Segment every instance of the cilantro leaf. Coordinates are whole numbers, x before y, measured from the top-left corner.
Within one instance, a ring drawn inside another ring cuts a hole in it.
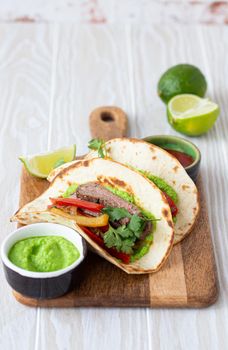
[[[148,218],[134,214],[134,215],[130,214],[125,208],[119,208],[107,207],[102,209],[102,212],[108,214],[110,222],[118,221],[124,218],[130,218],[129,224],[120,226],[115,228],[110,225],[108,231],[104,235],[104,241],[105,245],[109,248],[113,248],[120,252],[128,254],[132,254],[135,243],[140,237],[148,221],[154,221],[154,219],[148,220]]]
[[[99,157],[103,158],[105,157],[107,153],[105,147],[105,141],[101,139],[98,138],[90,140],[88,144],[88,148],[93,150],[97,150],[98,154]]]
[[[103,147],[100,147],[98,150],[98,154],[100,158],[104,158],[105,156],[103,149]]]
[[[132,249],[135,243],[135,240],[130,239],[126,239],[122,241],[121,251],[127,254],[129,254],[133,253],[133,249]]]
[[[133,231],[137,238],[139,238],[145,227],[146,222],[145,219],[142,218],[136,215],[133,215],[131,218],[130,223],[128,225],[128,229],[132,231]]]
[[[131,237],[124,239],[120,236],[120,230],[122,234],[124,230],[126,233],[127,231],[125,226],[123,226],[117,229],[114,229],[110,224],[109,229],[106,233],[105,232],[104,239],[105,245],[109,248],[114,248],[118,251],[125,252],[123,253],[131,254],[133,251],[133,249],[132,249],[135,243],[136,237]]]
[[[103,208],[102,212],[107,214],[109,217],[111,222],[112,221],[117,221],[121,219],[126,217],[131,218],[131,214],[124,208],[120,208],[106,207],[107,208]]]
[[[104,142],[102,139],[96,138],[91,140],[90,140],[88,144],[88,148],[95,150],[99,150],[97,149],[100,148]]]
[[[118,227],[116,230],[119,235],[123,238],[128,238],[132,237],[130,238],[134,237],[134,233],[127,227],[125,225]]]
[[[121,240],[116,231],[110,224],[109,226],[109,230],[105,233],[104,237],[104,241],[107,247],[109,248],[114,247],[121,246]]]
[[[134,250],[132,249],[134,245],[136,240],[136,236],[124,225],[115,229],[110,224],[109,229],[105,234],[104,237],[104,241],[105,245],[109,248],[114,248],[118,251],[125,252],[123,253],[131,254]]]

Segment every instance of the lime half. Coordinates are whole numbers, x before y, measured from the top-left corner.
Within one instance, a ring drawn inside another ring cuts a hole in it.
[[[168,120],[171,126],[176,130],[184,134],[191,136],[197,136],[202,134],[208,131],[212,127],[216,120],[219,114],[219,108],[217,104],[213,102],[206,98],[201,98],[195,95],[189,94],[182,94],[174,97],[170,100],[167,106],[167,112]]]
[[[29,173],[35,176],[42,178],[47,178],[47,177],[52,170],[63,164],[71,161],[75,158],[76,150],[76,145],[70,145],[72,146],[62,148],[51,152],[40,154],[29,156],[23,156],[19,157],[19,158],[23,163]]]

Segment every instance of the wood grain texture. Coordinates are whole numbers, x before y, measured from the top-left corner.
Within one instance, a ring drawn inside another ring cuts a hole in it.
[[[228,27],[177,25],[173,20],[166,24],[164,12],[148,11],[146,19],[138,7],[131,25],[126,24],[126,13],[130,10],[123,5],[121,13],[117,4],[109,7],[106,1],[111,20],[117,17],[118,23],[112,26],[98,26],[88,27],[75,24],[1,24],[0,29],[1,46],[0,51],[0,81],[1,93],[0,116],[1,123],[0,134],[0,159],[2,165],[0,175],[2,204],[0,213],[1,225],[1,239],[16,227],[7,220],[18,207],[20,164],[15,161],[20,154],[30,154],[73,143],[77,144],[78,154],[86,153],[89,138],[88,115],[98,105],[118,105],[126,111],[129,118],[130,135],[141,137],[153,134],[178,134],[166,123],[165,108],[156,93],[156,84],[163,71],[173,64],[188,62],[199,66],[206,75],[208,82],[208,95],[220,105],[221,114],[215,126],[207,135],[191,139],[200,148],[202,155],[201,171],[203,179],[211,229],[220,287],[220,297],[214,305],[207,309],[194,310],[162,309],[110,309],[88,308],[64,309],[26,308],[15,301],[0,270],[2,282],[0,304],[0,349],[56,349],[74,349],[76,344],[79,349],[147,349],[174,350],[178,349],[197,350],[220,350],[228,347],[227,325],[228,319],[228,283],[227,260],[228,249],[227,220],[228,201],[227,188],[228,157],[227,150],[227,98],[228,90],[227,69]],[[173,6],[172,16],[184,19],[180,4]],[[206,20],[205,11],[199,10],[196,15]],[[152,23],[151,15],[157,17],[159,25]],[[72,17],[75,22],[80,12],[72,13]],[[223,21],[223,14],[217,15],[218,22]],[[45,12],[49,6],[46,1],[42,8]],[[31,2],[25,2],[26,14]],[[185,9],[191,21],[194,17]],[[5,7],[13,2],[4,2]],[[59,18],[63,16],[60,10]]]
[[[1,204],[0,218],[1,224],[1,242],[6,235],[17,227],[9,222],[10,214],[17,209],[18,203],[19,185],[18,181],[22,167],[17,157],[23,154],[40,152],[47,148],[49,101],[49,86],[51,78],[51,38],[52,34],[47,25],[26,25],[22,24],[10,27],[4,24],[0,24],[0,38],[1,42],[0,53],[0,88],[1,92],[0,115],[0,161],[1,165],[0,180],[1,188],[0,192]],[[14,349],[18,347],[32,350],[35,346],[35,338],[37,327],[37,311],[31,310],[27,313],[24,307],[19,307],[14,301],[6,295],[11,291],[5,282],[3,271],[1,267],[0,272],[1,283],[0,314],[0,349]]]
[[[43,300],[35,300],[24,296],[14,292],[15,299],[23,304],[30,306],[53,307],[146,307],[203,307],[208,306],[215,302],[218,294],[216,269],[213,252],[209,225],[206,204],[204,200],[202,180],[197,183],[201,196],[201,213],[193,231],[185,241],[174,248],[168,261],[157,274],[143,275],[128,275],[108,262],[91,252],[87,258],[87,262],[84,266],[83,271],[83,280],[81,284],[70,293],[60,298]],[[30,175],[23,169],[21,180],[21,188],[20,203],[22,206],[35,198],[39,195],[47,188],[48,184],[46,180],[37,179]]]

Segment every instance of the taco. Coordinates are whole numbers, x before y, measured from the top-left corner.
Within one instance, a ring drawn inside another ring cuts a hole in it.
[[[100,158],[78,161],[64,168],[54,179],[47,190],[38,198],[24,206],[10,219],[25,224],[40,222],[49,222],[62,224],[73,228],[79,232],[94,249],[97,253],[126,272],[138,274],[155,272],[162,266],[171,251],[173,240],[173,225],[171,212],[166,199],[158,188],[141,174],[123,165],[113,161]]]
[[[178,160],[166,151],[161,148],[141,140],[130,138],[117,138],[106,142],[105,146],[106,156],[111,158],[113,160],[124,164],[140,172],[157,186],[164,194],[170,206],[174,223],[174,244],[178,243],[187,235],[191,232],[198,216],[199,210],[199,200],[198,191],[194,183]],[[97,156],[97,151],[92,151],[85,158],[90,159]]]
[[[141,140],[130,138],[116,138],[105,143],[105,156],[115,161],[120,162],[141,173],[156,185],[164,194],[170,206],[172,214],[172,218],[174,223],[174,244],[178,243],[186,237],[193,229],[199,213],[199,196],[198,191],[194,183],[188,175],[183,167],[176,158],[161,148]],[[78,161],[76,161],[63,165],[53,170],[49,175],[48,180],[52,181],[62,169]],[[85,156],[86,160],[98,156],[98,151],[92,151]]]

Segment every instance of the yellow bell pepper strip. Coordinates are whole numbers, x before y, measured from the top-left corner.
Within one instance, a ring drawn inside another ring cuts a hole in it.
[[[53,213],[69,219],[73,220],[79,225],[90,227],[94,227],[94,228],[98,227],[102,227],[108,225],[109,216],[107,214],[103,214],[99,216],[95,217],[91,217],[75,214],[77,215],[72,215],[63,211],[63,210],[56,208],[55,208],[48,209]]]

